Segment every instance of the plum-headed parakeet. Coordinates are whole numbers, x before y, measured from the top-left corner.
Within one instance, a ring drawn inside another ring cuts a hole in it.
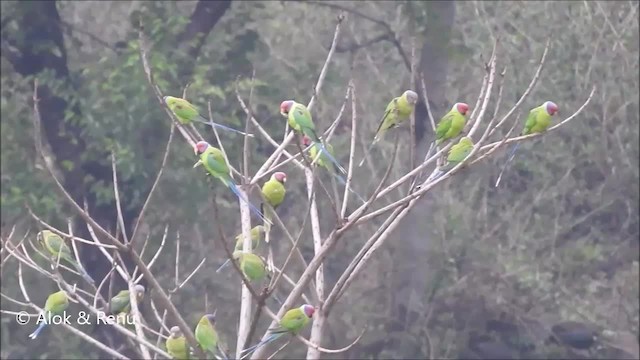
[[[302,330],[309,322],[313,316],[315,309],[312,305],[304,304],[298,308],[292,309],[286,312],[280,321],[278,327],[269,329],[268,332],[270,333],[265,340],[261,341],[257,344],[242,351],[243,354],[249,354],[253,352],[258,348],[271,342],[274,341],[283,335],[289,333],[296,334]]]
[[[265,233],[265,227],[262,225],[257,225],[250,230],[251,246],[252,251],[256,249],[259,245],[260,241],[263,237]],[[241,233],[235,237],[236,241],[234,251],[242,251],[243,247],[244,238]],[[219,267],[218,271],[220,271],[228,265],[229,259],[228,259]]]
[[[234,132],[251,137],[255,136],[252,134],[247,134],[243,132],[208,120],[200,115],[196,107],[186,100],[185,99],[169,96],[165,96],[164,101],[169,108],[176,116],[179,119],[180,123],[185,125],[195,121],[218,127],[225,130]]]
[[[212,314],[206,314],[202,316],[197,325],[195,331],[195,337],[203,352],[211,354],[215,356],[218,350],[225,360],[228,358],[219,341],[218,333],[215,328],[215,312]]]
[[[431,177],[426,180],[425,183],[431,181],[435,179],[446,172],[454,167],[459,163],[463,161],[469,155],[473,149],[474,145],[472,141],[469,137],[462,137],[457,144],[452,146],[448,153],[447,161],[444,165],[437,169]]]
[[[284,200],[286,193],[285,184],[287,180],[287,175],[283,172],[274,172],[269,180],[264,183],[261,189],[262,195],[268,204],[275,210]],[[262,202],[261,207],[266,219],[270,222],[273,217],[271,209]],[[270,225],[265,223],[267,233],[270,229]]]
[[[342,167],[332,154],[328,151],[323,143],[320,139],[315,130],[315,126],[312,119],[310,112],[305,105],[296,102],[292,100],[286,100],[281,103],[280,110],[281,115],[287,118],[289,126],[299,134],[308,136],[313,142],[319,145],[321,151],[337,168],[341,173],[346,174],[346,170]]]
[[[558,107],[553,101],[546,101],[541,105],[531,110],[530,111],[526,120],[525,125],[520,135],[520,136],[544,132],[549,126],[551,122],[551,117],[555,115],[558,111]],[[513,146],[501,171],[495,183],[495,187],[498,187],[502,176],[508,164],[512,161],[515,156],[515,153],[521,143],[519,142]]]
[[[62,315],[64,311],[68,307],[69,303],[68,297],[65,291],[62,290],[57,292],[50,294],[47,299],[42,313],[43,317],[43,321],[39,325],[37,329],[31,334],[30,333],[29,338],[34,339],[38,336],[40,332],[44,329],[52,315]]]
[[[82,276],[86,280],[93,284],[93,280],[79,263],[74,260],[69,247],[65,242],[63,238],[49,230],[43,230],[37,234],[37,240],[41,245],[51,256],[54,263],[56,262],[59,254],[60,259],[65,261],[74,267]]]
[[[173,326],[170,330],[170,335],[167,339],[165,343],[166,348],[168,353],[175,359],[180,360],[189,360],[189,353],[190,353],[188,344],[182,332],[178,326]]]
[[[249,281],[256,281],[261,280],[265,277],[266,273],[266,265],[260,256],[252,253],[247,253],[240,251],[234,251],[232,256],[234,260],[238,262],[238,266]],[[226,261],[222,266],[217,269],[216,272],[222,271],[226,267],[227,263]]]
[[[229,167],[221,150],[212,146],[205,141],[199,141],[194,148],[195,153],[201,158],[194,166],[194,167],[201,164],[204,166],[208,173],[217,178],[235,194],[241,201],[245,202],[254,213],[266,222],[270,223],[256,207],[243,197],[234,181],[231,177]]]
[[[339,183],[346,186],[346,181],[343,176],[337,173],[334,166],[332,162],[329,161],[323,153],[321,153],[316,161],[316,164],[324,168],[333,176],[339,181]],[[317,143],[310,147],[309,153],[312,161],[318,156],[318,151],[319,147]],[[305,135],[302,140],[303,146],[308,146],[312,145],[311,139]],[[347,189],[354,194],[364,203],[367,202],[359,194],[350,188]],[[333,155],[333,148],[331,144],[327,144],[327,150]]]
[[[130,309],[130,301],[129,290],[121,290],[111,299],[110,304],[110,314],[117,314],[121,312],[129,313]],[[140,304],[144,298],[145,288],[142,284],[136,284],[134,287],[136,297],[136,301]]]
[[[464,127],[466,121],[465,117],[470,107],[465,103],[460,102],[453,105],[452,109],[446,114],[442,118],[438,123],[436,127],[436,145],[438,145],[444,141],[454,138],[460,134]]]
[[[400,96],[392,99],[388,104],[380,121],[373,140],[369,146],[363,158],[358,166],[362,166],[367,155],[378,141],[381,140],[389,129],[397,127],[403,122],[410,118],[418,99],[417,93],[411,90],[407,90]]]

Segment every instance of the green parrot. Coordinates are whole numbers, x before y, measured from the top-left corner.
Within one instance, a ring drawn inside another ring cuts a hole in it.
[[[335,168],[331,162],[321,153],[320,156],[316,162],[317,165],[323,167],[333,176],[339,181],[339,183],[346,186],[346,181],[344,177],[336,172]],[[312,162],[318,155],[318,148],[319,148],[317,144],[313,144],[310,149],[309,152]],[[302,140],[304,146],[308,146],[312,145],[311,139],[305,135]],[[357,196],[361,202],[365,203],[366,202],[363,197],[356,192],[350,188],[348,190]],[[327,144],[327,150],[333,155],[333,148],[331,144]]]
[[[457,144],[453,145],[449,151],[447,159],[447,163],[441,167],[441,171],[445,172],[451,169],[464,160],[470,154],[473,149],[474,145],[472,140],[468,137],[462,137]]]
[[[553,101],[546,101],[541,105],[530,110],[523,129],[520,136],[536,133],[545,132],[551,123],[551,117],[555,115],[558,111],[558,107]],[[521,143],[520,141],[513,146],[501,171],[495,183],[495,187],[498,187],[502,176],[508,164],[512,161],[515,156],[515,153]]]
[[[262,195],[268,204],[275,210],[284,200],[286,193],[285,184],[287,180],[287,175],[283,172],[274,172],[268,181],[264,183],[261,189]],[[266,219],[271,223],[273,216],[271,209],[262,202],[261,207]],[[265,231],[270,231],[270,224],[266,224]]]
[[[130,301],[129,290],[121,290],[111,299],[110,304],[110,314],[117,314],[121,312],[129,313],[130,309]],[[137,284],[134,286],[134,290],[136,293],[136,299],[139,305],[144,298],[145,288],[142,284]]]
[[[265,227],[262,225],[258,225],[250,230],[250,237],[252,242],[251,251],[255,250],[259,245],[261,239],[265,233]],[[243,239],[242,232],[236,236],[236,242],[234,251],[242,251],[243,247]],[[228,264],[230,260],[228,258],[219,268],[218,270],[225,268]]]
[[[170,330],[170,335],[167,339],[165,343],[166,348],[168,353],[175,359],[180,360],[185,360],[189,359],[189,347],[185,338],[182,332],[178,326],[173,326]]]
[[[466,121],[465,117],[469,107],[466,103],[456,103],[448,113],[443,116],[436,126],[436,145],[438,145],[444,141],[454,138],[460,134],[464,127]]]
[[[319,145],[321,151],[338,169],[341,173],[346,174],[346,170],[342,167],[332,154],[328,151],[323,143],[320,139],[315,130],[315,126],[312,119],[310,112],[305,105],[296,102],[292,100],[286,100],[281,103],[280,110],[281,115],[287,118],[289,126],[298,133],[307,136],[315,143]]]
[[[69,247],[61,237],[49,230],[43,230],[37,234],[37,240],[41,245],[52,257],[54,262],[56,262],[58,257],[58,252],[60,255],[60,259],[65,261],[78,270],[82,277],[90,283],[94,283],[93,279],[88,274],[80,264],[76,262],[72,255]]]
[[[256,250],[259,245],[260,241],[264,235],[265,230],[263,225],[257,225],[250,230],[250,236],[252,244],[251,246],[251,250]],[[243,250],[243,242],[244,238],[240,232],[235,238],[236,242],[235,246],[235,250]]]
[[[196,107],[186,100],[185,99],[169,96],[165,96],[163,99],[166,104],[179,120],[181,124],[185,125],[195,121],[221,128],[222,129],[238,133],[250,137],[254,137],[254,134],[247,134],[243,132],[208,120],[200,115]]]
[[[234,260],[239,262],[239,266],[244,275],[246,276],[249,281],[258,281],[263,279],[267,273],[266,269],[266,265],[262,258],[255,254],[251,253],[247,253],[240,251],[234,251],[232,256]],[[226,266],[229,262],[225,262],[222,266],[217,269],[216,272],[222,271]]]
[[[424,182],[426,183],[435,179],[446,172],[454,167],[459,163],[463,161],[469,155],[473,149],[474,145],[472,141],[469,137],[462,137],[457,144],[453,145],[449,151],[447,159],[447,163],[442,166],[432,175]]]
[[[417,93],[411,90],[407,90],[400,96],[392,99],[388,104],[380,121],[373,140],[369,146],[363,158],[359,164],[359,168],[363,164],[367,154],[369,154],[374,145],[380,140],[381,140],[389,129],[398,127],[403,122],[410,118],[410,117],[413,112],[418,99]]]
[[[305,304],[298,308],[292,309],[286,312],[280,321],[278,327],[269,329],[269,334],[266,339],[261,341],[257,344],[242,351],[241,354],[245,354],[243,358],[249,354],[253,353],[258,348],[269,343],[274,341],[283,335],[288,333],[295,334],[299,332],[308,324],[316,309],[311,305]]]
[[[257,208],[242,196],[234,181],[230,175],[230,170],[228,165],[221,150],[212,146],[205,141],[199,141],[194,148],[195,153],[200,157],[200,160],[194,164],[194,168],[200,165],[203,165],[209,174],[217,178],[226,186],[242,201],[249,205],[249,208],[264,221],[270,223]]]
[[[42,314],[44,318],[37,328],[33,333],[29,335],[29,338],[34,339],[38,336],[40,332],[44,329],[47,323],[51,316],[56,315],[62,315],[67,308],[69,304],[67,293],[62,290],[57,292],[56,292],[49,295],[46,301]]]
[[[217,350],[222,354],[224,359],[229,358],[221,346],[217,332],[215,328],[215,312],[212,314],[206,314],[202,316],[197,325],[195,331],[195,337],[200,346],[205,353],[210,353],[215,356]]]

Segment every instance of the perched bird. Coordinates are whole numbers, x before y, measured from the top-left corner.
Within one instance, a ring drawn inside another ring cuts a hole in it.
[[[346,181],[343,176],[337,173],[333,164],[327,158],[323,153],[319,153],[319,148],[318,144],[313,144],[310,149],[309,152],[312,161],[318,157],[316,164],[324,168],[333,176],[339,181],[339,183],[346,186]],[[305,135],[302,140],[303,146],[308,146],[312,145],[311,139]],[[364,203],[367,202],[359,194],[350,188],[347,189],[354,194]],[[327,150],[332,154],[334,154],[332,145],[327,143]]]
[[[260,240],[264,236],[265,232],[265,227],[262,225],[257,225],[250,230],[250,236],[252,244],[251,245],[251,251],[255,250],[259,245]],[[242,251],[243,247],[243,239],[242,232],[235,237],[236,241],[234,251]],[[219,270],[223,269],[228,265],[229,259],[227,259],[219,268]]]
[[[285,334],[296,334],[302,330],[308,324],[316,309],[311,305],[305,304],[297,308],[287,311],[279,322],[279,325],[275,328],[268,329],[269,334],[265,340],[261,341],[257,344],[246,349],[241,352],[243,358],[250,354],[260,347],[274,341]]]
[[[315,130],[315,126],[313,122],[311,114],[305,105],[296,102],[292,100],[286,100],[281,103],[280,110],[281,115],[287,118],[289,126],[298,133],[302,135],[306,135],[315,143],[319,145],[321,151],[338,169],[341,173],[346,174],[346,170],[342,167],[332,154],[328,151],[320,139]]]
[[[247,134],[243,132],[208,120],[200,115],[196,107],[186,100],[185,99],[169,96],[165,96],[163,99],[166,104],[169,108],[176,116],[180,122],[180,123],[185,125],[195,121],[221,128],[225,130],[235,132],[250,137],[254,137],[254,134]]]
[[[454,104],[450,111],[441,118],[436,127],[436,145],[438,145],[444,141],[454,138],[460,134],[464,127],[466,121],[465,117],[470,107],[465,103],[458,103]]]
[[[383,137],[389,129],[398,127],[403,122],[410,118],[418,99],[417,93],[411,90],[407,90],[400,96],[392,99],[388,104],[380,121],[373,140],[369,146],[364,157],[359,164],[359,168],[363,164],[367,154],[369,154],[374,145],[383,138]]]
[[[260,241],[264,235],[265,230],[263,225],[257,225],[250,230],[250,236],[252,245],[251,246],[251,250],[256,250],[259,245]],[[235,250],[243,250],[243,242],[244,238],[240,232],[235,238],[236,242],[235,246]]]
[[[544,132],[549,126],[551,122],[551,117],[555,115],[558,111],[558,107],[553,101],[547,101],[539,106],[530,110],[523,129],[519,136]],[[495,183],[495,187],[498,187],[502,176],[508,165],[513,159],[515,157],[515,153],[521,143],[519,142],[513,146],[501,171]]]
[[[234,251],[233,256],[234,261],[238,261],[238,265],[243,273],[247,278],[250,281],[262,280],[266,274],[266,265],[260,256],[252,253],[247,253],[240,251]],[[228,262],[226,262],[218,268],[215,272],[220,272],[227,266]]]
[[[205,353],[210,353],[215,356],[217,350],[225,359],[229,358],[221,346],[217,332],[215,328],[215,312],[212,314],[206,314],[202,316],[197,325],[195,331],[195,336],[198,343]]]
[[[274,210],[281,205],[284,200],[286,193],[285,184],[287,180],[287,175],[283,172],[274,172],[269,180],[264,183],[261,189],[262,195],[266,201]],[[269,224],[265,224],[265,231],[269,233],[271,220],[273,216],[271,209],[263,203],[261,205],[261,209],[265,215],[265,218],[268,220]]]
[[[40,332],[44,329],[51,317],[55,315],[62,315],[67,308],[69,304],[67,293],[63,290],[50,294],[47,299],[42,313],[44,320],[40,323],[38,327],[34,332],[29,335],[29,338],[34,339],[38,336]]]
[[[93,280],[84,269],[73,257],[70,249],[63,239],[58,235],[49,230],[43,230],[37,234],[37,240],[41,245],[52,257],[54,262],[56,262],[59,254],[60,260],[64,260],[75,268],[82,276],[86,280],[91,283],[95,283]]]
[[[209,174],[217,178],[235,194],[241,201],[245,202],[254,213],[266,222],[270,223],[256,207],[243,197],[234,181],[231,177],[229,167],[221,150],[212,146],[205,141],[199,141],[195,146],[194,151],[200,158],[200,160],[194,164],[194,168],[202,164]]]
[[[186,339],[178,326],[173,326],[170,330],[170,335],[167,339],[165,343],[166,348],[168,353],[175,359],[180,360],[185,360],[189,359],[190,351]]]
[[[111,299],[110,304],[110,314],[117,314],[122,312],[129,313],[130,309],[130,301],[129,290],[121,290]],[[134,289],[137,303],[141,303],[144,298],[145,288],[142,284],[135,284]]]
[[[463,161],[469,155],[473,149],[474,145],[472,141],[469,137],[462,137],[457,144],[454,145],[450,148],[447,159],[447,162],[442,166],[432,175],[425,182],[431,181],[437,178],[454,167],[459,163]]]

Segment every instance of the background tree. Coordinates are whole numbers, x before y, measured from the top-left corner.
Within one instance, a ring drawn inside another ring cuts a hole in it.
[[[344,98],[345,80],[353,76],[358,93],[358,157],[387,101],[411,84],[411,53],[424,80],[436,121],[452,101],[477,97],[494,38],[500,35],[501,53],[498,74],[505,66],[503,109],[510,107],[528,86],[549,33],[553,33],[550,53],[537,86],[519,111],[551,98],[564,109],[577,109],[595,82],[599,88],[588,109],[566,128],[522,147],[499,190],[491,188],[503,159],[500,155],[438,186],[376,255],[333,310],[347,316],[327,318],[324,346],[343,345],[335,339],[355,338],[365,322],[371,330],[353,349],[353,356],[454,356],[466,343],[467,333],[495,318],[520,325],[533,317],[545,329],[557,318],[596,322],[606,327],[637,334],[638,310],[634,285],[638,276],[638,146],[638,93],[637,70],[637,4],[632,2],[500,3],[353,3],[335,3],[351,10],[313,116],[325,129],[335,117]],[[235,96],[235,77],[250,78],[253,65],[256,75],[251,105],[257,119],[273,135],[283,127],[275,106],[285,97],[307,102],[330,43],[337,9],[317,4],[240,2],[208,10],[225,16],[196,16],[206,3],[148,3],[2,2],[2,198],[3,240],[12,229],[37,229],[22,203],[26,202],[51,224],[64,229],[70,210],[59,196],[34,149],[30,117],[33,75],[38,77],[47,154],[76,200],[88,199],[90,213],[112,234],[117,234],[109,151],[116,152],[125,226],[133,224],[154,179],[170,126],[150,91],[140,64],[136,24],[141,19],[154,47],[149,56],[159,87],[168,94],[180,94],[189,81],[188,97],[203,108],[210,99],[215,114],[240,127],[246,117]],[[174,245],[178,232],[183,240],[181,254],[194,264],[202,260],[194,254],[216,253],[199,272],[211,272],[223,258],[220,246],[210,238],[219,229],[202,215],[210,213],[212,204],[200,202],[211,190],[188,170],[193,154],[182,144],[171,147],[165,171],[137,237],[150,239],[149,250],[156,251],[168,224],[167,243]],[[228,279],[236,274],[217,277],[194,276],[173,300],[177,307],[204,310],[200,294],[206,293],[211,304],[238,302],[237,282]],[[325,272],[329,285],[335,281],[373,229],[363,224],[360,231],[339,242]],[[26,340],[26,330],[4,317],[1,357],[30,357],[40,355]],[[381,177],[393,149],[390,141],[379,162],[354,171],[356,188],[373,190],[376,184],[367,182],[373,173]],[[228,237],[241,231],[234,200],[218,197],[224,224]],[[419,105],[416,115],[417,157],[425,152],[419,145],[432,139],[425,110]],[[91,247],[81,252],[91,274],[100,279],[111,269]],[[98,353],[80,342],[70,341],[49,348],[49,355]],[[343,119],[332,142],[346,160],[350,128]],[[15,262],[3,265],[3,293],[20,294],[14,276]],[[172,282],[175,253],[164,250],[155,267],[168,270],[158,280]],[[233,334],[238,316],[236,306],[218,315],[222,333]],[[307,202],[288,202],[279,211],[284,220],[304,211]],[[251,166],[257,166],[274,148],[260,139]],[[407,285],[402,284],[414,253],[422,265]],[[313,251],[312,241],[300,241],[301,254],[310,261]],[[410,168],[403,162],[393,169],[389,179],[397,179]],[[229,148],[232,163],[240,164],[241,144]],[[383,337],[390,328],[402,334],[403,343]],[[298,180],[290,192],[303,198],[306,190]],[[35,290],[32,297],[44,300],[51,287]],[[332,218],[322,216],[320,229],[332,228]],[[40,275],[24,270],[27,281],[42,281]],[[75,226],[77,236],[89,238],[85,226]],[[286,255],[287,248],[275,243],[276,256]],[[240,92],[246,97],[249,80],[239,82]],[[202,29],[203,36],[186,36],[188,29]],[[289,31],[303,15],[306,27]],[[303,347],[289,347],[291,355],[302,356]],[[214,21],[214,25],[189,26],[196,21]],[[304,47],[306,52],[291,54],[290,47]],[[397,152],[408,155],[409,147],[403,143]],[[452,27],[447,40],[447,30],[431,30],[439,26]],[[430,19],[449,19],[453,18],[440,26]],[[291,271],[301,273],[300,265],[292,264]],[[430,76],[447,74],[445,82]],[[418,289],[411,298],[405,290]],[[408,309],[419,315],[404,316]]]

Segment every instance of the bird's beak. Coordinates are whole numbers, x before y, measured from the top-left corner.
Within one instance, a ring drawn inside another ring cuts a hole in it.
[[[193,168],[195,168],[201,165],[202,165],[202,161],[200,160],[198,160],[193,166]]]

